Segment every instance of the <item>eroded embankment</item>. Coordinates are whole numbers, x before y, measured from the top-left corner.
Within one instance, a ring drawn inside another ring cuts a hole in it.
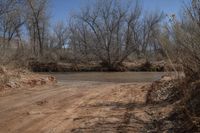
[[[181,80],[176,79],[172,80],[168,80],[162,80],[154,82],[151,86],[149,92],[148,90],[147,99],[147,105],[151,105],[154,108],[158,107],[162,110],[155,110],[151,113],[152,119],[152,123],[148,127],[151,131],[158,132],[171,132],[176,133],[176,132],[180,133],[191,132],[196,132],[200,131],[198,125],[199,127],[199,125],[195,123],[195,121],[191,115],[191,114],[187,109],[184,104],[184,98],[183,87],[184,85]]]
[[[121,65],[114,68],[110,68],[108,67],[102,66],[98,63],[77,64],[71,63],[60,63],[48,62],[50,63],[40,62],[35,61],[29,63],[29,68],[31,71],[38,72],[93,72],[112,71],[116,71],[120,72],[125,71],[146,71],[157,72],[170,71],[174,71],[174,69],[168,63],[164,61],[152,62],[139,61],[135,62],[126,62]],[[176,69],[178,70],[180,69],[177,64]]]
[[[36,86],[40,86],[54,83],[56,80],[54,77],[45,75],[41,75],[30,72],[26,70],[20,69],[12,69],[8,67],[4,67],[0,66],[0,96],[3,96],[11,93],[18,92],[20,89],[25,88],[32,88]]]

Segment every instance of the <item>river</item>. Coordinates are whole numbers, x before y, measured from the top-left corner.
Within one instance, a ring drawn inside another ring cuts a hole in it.
[[[164,75],[167,73],[161,72],[68,72],[66,73],[46,73],[55,77],[59,82],[63,82],[80,81],[87,81],[104,82],[123,83],[141,82],[152,82],[159,79]]]

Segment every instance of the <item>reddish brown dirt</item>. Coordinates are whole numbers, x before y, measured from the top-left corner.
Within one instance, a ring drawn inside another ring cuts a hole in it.
[[[6,96],[0,97],[0,132],[4,133],[11,132],[19,133],[26,132],[30,133],[59,132],[108,132],[141,132],[144,128],[146,122],[150,121],[150,116],[146,111],[150,108],[145,106],[146,100],[146,96],[148,89],[148,83],[122,84],[90,82],[71,82],[67,83],[58,83],[54,85],[30,88],[25,88],[15,93]]]

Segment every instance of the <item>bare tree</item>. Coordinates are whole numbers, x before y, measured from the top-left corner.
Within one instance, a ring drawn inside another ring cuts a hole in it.
[[[0,0],[0,16],[11,11],[15,10],[15,5],[19,2],[21,2],[21,0]]]
[[[141,15],[141,9],[137,2],[132,10],[130,3],[124,8],[120,2],[121,1],[109,0],[103,0],[101,1],[97,1],[93,7],[87,7],[85,10],[81,11],[81,14],[74,17],[75,22],[73,31],[72,35],[74,40],[70,40],[73,45],[78,43],[78,44],[87,49],[90,49],[90,52],[98,58],[104,66],[111,68],[115,68],[122,64],[122,63],[136,48],[139,42],[138,33],[139,24],[139,20]]]
[[[53,32],[54,37],[56,45],[56,48],[62,49],[62,48],[66,47],[68,38],[67,26],[65,26],[63,22],[58,22],[55,26]]]
[[[199,35],[200,37],[200,1],[198,0],[192,0],[192,2],[187,5],[186,4],[185,11],[186,13],[183,17],[182,23],[177,22],[174,29],[175,33],[176,43],[178,44],[178,48],[177,49],[179,52],[181,57],[179,59],[185,70],[186,75],[188,75],[188,77],[195,78],[193,79],[199,78],[200,72],[200,43],[199,45],[200,40]]]
[[[167,32],[166,32],[162,42],[166,49],[169,54],[168,55],[168,59],[169,57],[172,61],[175,61],[180,64],[182,64],[183,70],[187,78],[192,79],[190,80],[195,80],[200,78],[200,43],[199,45],[200,40],[199,35],[200,37],[200,11],[200,1],[198,0],[192,0],[186,4],[184,10],[184,14],[182,14],[182,19],[183,20],[179,21],[173,16],[171,16],[170,22],[171,22],[167,28]]]
[[[146,59],[148,59],[148,57],[147,53],[151,48],[156,47],[157,44],[158,46],[158,40],[161,27],[160,29],[160,23],[163,19],[164,17],[163,13],[149,13],[151,14],[146,14],[142,20],[141,19],[140,40],[140,54],[142,53],[144,54]]]
[[[7,3],[3,3],[8,9],[5,11],[4,9],[4,13],[0,16],[0,34],[3,40],[3,44],[2,44],[4,48],[9,46],[11,40],[14,38],[17,39],[15,38],[19,37],[20,32],[21,28],[25,21],[25,20],[22,14],[23,14],[22,7],[23,9],[23,2],[15,0],[9,0],[11,1],[7,1]],[[0,3],[2,4],[2,2]]]
[[[39,46],[39,53],[41,56],[43,55],[45,39],[47,29],[48,25],[48,17],[47,13],[48,1],[46,0],[28,0],[26,1],[27,9],[27,26],[29,31],[30,37],[31,41],[32,40],[34,52],[36,53],[37,43]]]

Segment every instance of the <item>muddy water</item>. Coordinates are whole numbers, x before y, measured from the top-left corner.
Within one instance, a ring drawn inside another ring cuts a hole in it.
[[[89,81],[106,82],[123,83],[140,82],[151,82],[159,79],[166,73],[162,72],[72,72],[70,73],[47,73],[49,74],[56,77],[57,80],[61,82],[79,81]]]

